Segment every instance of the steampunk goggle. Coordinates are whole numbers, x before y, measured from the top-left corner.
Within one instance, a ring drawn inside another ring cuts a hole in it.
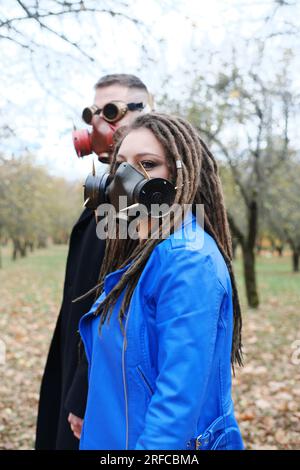
[[[132,111],[141,110],[145,108],[145,106],[143,102],[137,103],[125,103],[121,101],[112,101],[106,104],[105,104],[103,108],[99,108],[98,106],[94,105],[84,108],[82,114],[82,118],[85,123],[90,124],[94,115],[98,115],[102,113],[102,117],[108,122],[113,123],[118,121],[123,118],[127,111]]]

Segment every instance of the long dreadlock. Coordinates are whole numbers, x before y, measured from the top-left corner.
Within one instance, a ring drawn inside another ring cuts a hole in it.
[[[240,305],[232,263],[232,242],[224,202],[223,194],[216,160],[191,124],[184,119],[163,114],[155,113],[149,113],[137,118],[132,125],[128,127],[125,135],[132,130],[143,128],[149,129],[163,146],[166,156],[177,190],[174,204],[182,206],[186,204],[204,204],[205,209],[204,218],[204,228],[214,239],[226,263],[231,278],[234,316],[233,323],[233,334],[231,356],[231,362],[234,374],[234,363],[243,366],[241,333],[242,329],[242,319]],[[118,298],[124,290],[124,295],[119,312],[119,323],[124,335],[123,320],[130,303],[134,290],[142,273],[143,269],[156,245],[162,242],[167,232],[173,233],[180,219],[181,214],[175,212],[171,226],[162,222],[159,228],[159,237],[148,238],[142,245],[131,239],[124,240],[108,239],[105,254],[100,273],[97,295],[102,291],[105,276],[112,271],[126,266],[132,262],[119,281],[100,304],[94,314],[101,314],[99,327],[100,331],[105,320],[109,320]],[[116,157],[122,141],[122,137],[115,147],[110,171],[113,176],[116,171],[117,167]],[[176,160],[182,163],[176,166]]]

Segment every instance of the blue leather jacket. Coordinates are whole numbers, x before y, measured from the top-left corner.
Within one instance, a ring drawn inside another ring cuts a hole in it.
[[[102,377],[94,363],[102,347],[93,324],[100,318],[93,315],[97,305],[117,283],[128,266],[106,276],[103,292],[90,311],[81,319],[80,330],[89,362],[89,393],[80,449],[108,449],[104,436],[110,417],[106,418],[99,408],[99,397],[102,392],[108,397],[117,392],[124,404],[124,416],[121,410],[113,425],[122,439],[110,448],[136,449],[171,449],[175,450],[192,449],[243,449],[243,443],[238,425],[235,418],[231,390],[231,365],[230,361],[233,324],[232,293],[229,273],[224,260],[213,238],[198,225],[194,216],[190,214],[180,229],[156,246],[145,266],[134,292],[125,320],[125,336],[119,362],[123,378],[122,385],[115,385],[122,390],[114,390],[109,381]],[[111,354],[120,354],[112,343]],[[118,301],[115,310],[121,307]]]

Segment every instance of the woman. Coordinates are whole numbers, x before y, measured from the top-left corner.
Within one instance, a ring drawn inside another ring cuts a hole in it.
[[[243,442],[234,414],[231,392],[231,365],[242,364],[241,337],[241,315],[231,260],[231,241],[217,165],[213,156],[192,126],[185,120],[162,114],[151,113],[140,117],[127,129],[126,134],[116,146],[110,173],[114,175],[122,161],[144,171],[151,178],[158,177],[167,179],[176,185],[175,203],[182,207],[187,204],[204,204],[204,231],[191,211],[181,224],[177,210],[171,228],[171,235],[164,237],[169,228],[162,218],[159,230],[159,238],[149,235],[150,217],[143,219],[139,227],[139,242],[134,244],[131,240],[108,240],[105,257],[100,276],[103,290],[90,311],[80,321],[80,332],[89,362],[89,393],[79,449],[243,449]]]

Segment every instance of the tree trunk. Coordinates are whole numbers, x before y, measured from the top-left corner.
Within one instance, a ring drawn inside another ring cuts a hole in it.
[[[14,239],[13,242],[13,248],[12,259],[14,262],[17,258],[19,250],[19,241]]]
[[[21,257],[26,257],[27,253],[27,250],[26,243],[22,243],[24,244],[20,244],[20,253]]]
[[[37,245],[38,250],[39,249],[46,248],[47,246],[47,241],[46,237],[39,237]]]
[[[248,210],[249,211],[248,234],[247,241],[244,242],[242,247],[243,255],[243,261],[245,281],[246,290],[246,294],[249,307],[253,308],[257,308],[259,304],[259,300],[256,281],[255,260],[256,259],[255,252],[256,242],[257,236],[258,214],[258,210],[256,201],[251,201]]]
[[[282,257],[283,255],[283,253],[284,245],[278,245],[276,248],[277,252],[279,257]]]
[[[250,308],[257,308],[259,304],[259,300],[256,282],[255,259],[255,252],[257,235],[258,217],[258,209],[256,201],[254,200],[248,204],[248,231],[247,238],[236,225],[234,220],[230,214],[228,214],[228,219],[230,226],[232,232],[240,243],[242,250],[244,274],[247,301]]]
[[[299,272],[299,265],[300,251],[295,251],[293,250],[292,258],[293,264],[293,272]]]
[[[244,278],[245,280],[246,294],[249,307],[253,308],[257,308],[259,304],[259,300],[258,295],[256,282],[255,261],[255,255],[254,250],[251,250],[247,245],[242,247],[243,258]]]
[[[34,243],[31,241],[26,241],[25,245],[27,250],[27,247],[31,253],[32,252],[34,251]]]
[[[22,243],[20,240],[16,239],[14,239],[13,242],[13,249],[12,260],[14,261],[17,259],[18,255],[18,254],[22,257],[26,257],[27,253],[27,249],[26,242]]]

